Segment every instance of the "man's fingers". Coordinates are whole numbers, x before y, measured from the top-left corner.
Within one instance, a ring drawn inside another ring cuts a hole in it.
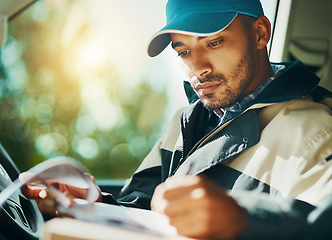
[[[47,187],[36,186],[36,187],[25,185],[24,184],[21,188],[21,191],[27,198],[36,200],[41,199],[42,199],[46,198],[47,194],[45,190],[46,188]]]
[[[42,185],[43,183],[39,180],[34,179],[36,178],[32,178],[33,174],[34,173],[28,172],[23,172],[19,175],[19,179],[21,183],[26,182],[27,184],[31,183],[38,184]],[[30,180],[31,179],[33,180]]]
[[[245,226],[246,222],[245,212],[226,192],[212,181],[202,176],[186,176],[182,178],[170,178],[164,183],[159,185],[156,189],[152,201],[153,210],[160,212],[168,216],[170,220],[170,224],[177,228],[179,233],[190,237],[201,238],[207,238],[211,237],[219,239],[227,239],[240,233]]]
[[[176,211],[183,208],[183,205],[191,204],[193,200],[198,200],[204,192],[203,189],[204,181],[202,177],[194,176],[186,176],[182,178],[176,177],[167,179],[165,183],[160,184],[155,190],[152,200],[151,205],[153,210],[155,210],[159,212],[170,211],[169,213]],[[167,204],[165,201],[171,202],[171,205]],[[173,210],[172,208],[177,208]]]
[[[22,182],[24,182],[29,178],[31,178],[29,177],[33,174],[32,173],[26,172],[22,172],[19,176],[19,180]]]
[[[185,215],[179,216],[175,218],[171,218],[170,220],[170,224],[176,228],[179,234],[184,235],[190,237],[198,237],[207,236],[209,235],[209,231],[208,227],[207,222],[205,219],[207,215],[206,215],[204,211],[198,209],[191,212],[190,212]]]
[[[39,180],[32,175],[33,173],[28,172],[24,172],[19,175],[20,182],[26,182],[21,188],[22,193],[28,198],[35,200],[41,200],[46,199],[47,195],[52,195],[52,189],[50,192],[50,189],[46,190],[48,186],[52,187],[54,191],[55,190],[62,193],[58,193],[64,196],[62,197],[69,199],[72,203],[74,199],[78,198],[81,199],[86,199],[88,195],[89,189],[87,188],[83,188],[72,185],[68,184],[64,184],[64,183],[58,180],[62,179],[44,179],[44,181]],[[95,185],[99,192],[99,195],[96,200],[101,202],[101,194],[100,190],[96,184],[94,177],[87,173],[84,173],[85,177]],[[55,197],[54,195],[50,197]]]

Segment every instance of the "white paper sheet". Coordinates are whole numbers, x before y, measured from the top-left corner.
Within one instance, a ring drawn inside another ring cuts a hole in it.
[[[116,226],[123,229],[148,233],[154,235],[166,236],[176,235],[176,229],[169,225],[167,217],[156,212],[145,210],[100,203],[94,203],[99,196],[99,192],[95,185],[90,178],[85,176],[86,169],[74,159],[67,157],[57,157],[41,163],[32,168],[27,172],[31,173],[22,181],[16,180],[3,190],[0,194],[0,204],[3,204],[12,194],[20,189],[25,183],[35,182],[46,185],[48,193],[55,199],[58,204],[58,209],[60,213],[67,215],[80,220],[102,224]],[[70,200],[62,193],[53,187],[46,184],[53,181],[89,190],[86,199],[75,199],[76,205],[73,207],[69,207]]]

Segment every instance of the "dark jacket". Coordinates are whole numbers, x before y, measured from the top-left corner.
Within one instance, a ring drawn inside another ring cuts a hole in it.
[[[320,160],[328,162],[332,154],[332,135],[331,106],[327,107],[319,102],[329,100],[330,92],[318,86],[319,79],[305,68],[301,62],[283,63],[287,68],[285,72],[269,84],[267,88],[257,96],[254,102],[247,106],[245,111],[221,126],[218,126],[220,120],[213,111],[205,109],[188,85],[186,90],[190,105],[181,111],[181,117],[177,114],[170,122],[161,138],[123,189],[116,203],[128,206],[149,209],[152,195],[156,186],[172,175],[199,174],[204,174],[229,192],[247,212],[249,223],[243,239],[292,239],[302,233],[306,226],[315,224],[317,220],[309,222],[308,217],[317,206],[332,193],[332,188],[327,190],[325,182],[318,186],[310,184],[299,192],[297,185],[302,184],[302,177],[290,179],[290,184],[278,184],[288,177],[283,169],[289,169],[291,176],[301,175],[300,166],[309,162],[312,167],[307,174],[311,177],[311,172],[316,172],[316,166],[312,163],[314,158],[303,150],[307,143],[307,139],[319,138],[321,148],[315,147],[313,151],[324,151],[323,155],[319,155]],[[288,123],[299,122],[299,127],[292,135],[300,134],[304,142],[294,143],[291,137],[287,137],[287,132],[281,132],[282,127],[287,131],[294,131],[293,127],[287,127]],[[329,167],[324,165],[322,174],[328,183],[332,182],[332,176],[328,171]],[[307,133],[306,127],[300,127],[313,122],[311,117],[320,115],[319,120],[313,125],[307,126],[316,130]],[[315,103],[319,110],[312,113],[306,106]],[[270,149],[276,148],[275,153],[264,153],[265,148]],[[115,203],[114,199],[104,196],[103,201]],[[325,137],[319,137],[322,131],[328,132]],[[280,141],[287,141],[289,138],[290,144],[279,144]],[[311,198],[312,193],[317,197]],[[311,190],[314,186],[317,191]]]

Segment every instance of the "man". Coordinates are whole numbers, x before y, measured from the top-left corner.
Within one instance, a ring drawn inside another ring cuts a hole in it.
[[[109,203],[155,210],[167,215],[180,234],[197,238],[222,239],[298,239],[307,237],[317,222],[322,222],[321,213],[331,208],[328,199],[332,193],[332,170],[331,166],[332,142],[331,93],[317,86],[319,79],[305,68],[300,62],[275,64],[269,62],[266,46],[270,38],[271,29],[269,20],[265,17],[259,0],[169,0],[166,8],[167,24],[152,39],[149,45],[148,54],[153,57],[157,55],[170,43],[179,56],[188,79],[185,86],[190,105],[176,114],[167,127],[163,135],[124,188],[117,200],[108,194],[102,194],[100,200]],[[25,194],[30,197],[40,194],[30,189],[24,189]]]

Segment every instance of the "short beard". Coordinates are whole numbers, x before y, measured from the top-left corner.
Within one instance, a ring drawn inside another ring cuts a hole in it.
[[[229,86],[225,91],[225,93],[223,98],[213,100],[214,96],[213,92],[204,96],[208,99],[202,99],[201,97],[201,101],[206,109],[215,109],[226,108],[231,106],[235,104],[240,98],[248,87],[252,81],[252,75],[247,73],[245,78],[241,79],[240,83],[239,88],[235,89],[231,89]],[[241,63],[240,63],[237,68],[237,72],[240,68],[241,66]]]
[[[235,104],[242,96],[245,91],[251,83],[253,79],[253,73],[255,64],[254,63],[253,55],[253,51],[251,43],[249,38],[248,46],[248,50],[245,56],[241,60],[235,68],[230,77],[227,78],[221,74],[214,75],[208,76],[199,81],[206,82],[211,81],[220,82],[228,88],[225,91],[224,97],[219,99],[218,98],[212,99],[216,97],[213,93],[205,95],[205,99],[201,97],[201,101],[205,108],[210,109],[215,109],[226,108],[231,106]],[[228,85],[228,79],[232,81],[240,81],[239,87],[235,89],[231,89]],[[242,76],[244,76],[239,80],[237,79]]]

